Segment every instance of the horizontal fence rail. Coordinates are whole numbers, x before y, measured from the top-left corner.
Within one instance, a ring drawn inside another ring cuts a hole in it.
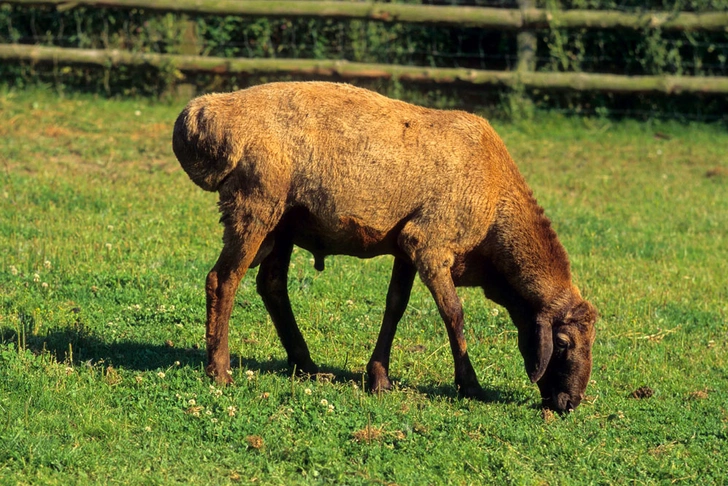
[[[359,63],[337,60],[270,59],[229,58],[149,53],[135,53],[131,51],[66,48],[8,44],[0,46],[0,59],[41,63],[68,64],[82,64],[109,68],[115,65],[148,66],[177,69],[189,73],[238,74],[290,74],[324,76],[345,79],[383,78],[423,83],[457,83],[511,87],[519,85],[535,89],[554,89],[580,91],[599,91],[615,93],[651,93],[674,94],[684,92],[717,94],[728,93],[728,77],[670,76],[628,76],[604,74],[514,71],[492,71],[455,68],[429,68],[425,67]]]
[[[81,0],[77,1],[61,0],[9,0],[2,3],[36,6],[54,6],[63,10],[81,6],[143,9],[147,11],[157,11],[199,14],[279,17],[318,17],[344,19],[353,19],[435,25],[449,25],[506,30],[557,28],[631,29],[656,28],[675,31],[728,31],[728,11],[699,13],[685,12],[652,12],[634,13],[605,10],[549,10],[533,8],[507,9],[465,6],[439,6],[367,2],[297,1],[193,0]]]

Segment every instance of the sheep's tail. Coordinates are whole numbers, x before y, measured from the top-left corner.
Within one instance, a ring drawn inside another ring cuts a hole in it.
[[[229,128],[232,120],[227,119],[226,113],[220,113],[217,105],[221,100],[219,95],[207,95],[192,100],[181,113],[175,123],[173,134],[173,150],[182,167],[193,182],[206,191],[217,191],[225,178],[234,170],[241,158],[243,152],[240,140],[232,134]]]

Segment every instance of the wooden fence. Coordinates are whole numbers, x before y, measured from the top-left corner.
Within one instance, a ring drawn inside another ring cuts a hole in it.
[[[314,17],[371,20],[386,22],[398,22],[434,25],[452,25],[507,30],[537,29],[555,26],[563,28],[624,29],[638,29],[649,27],[680,31],[691,30],[728,31],[728,12],[691,13],[687,12],[656,12],[634,13],[600,10],[546,10],[531,7],[512,9],[460,6],[442,6],[388,3],[296,0],[281,1],[275,0],[252,1],[242,0],[10,0],[3,3],[27,5],[53,5],[60,9],[67,9],[79,6],[132,8],[156,11],[201,14],[275,17]]]
[[[518,31],[519,63],[516,71],[494,71],[452,68],[438,68],[381,64],[370,64],[331,60],[222,58],[191,55],[140,53],[116,50],[96,50],[11,44],[0,44],[0,59],[61,64],[170,66],[185,72],[248,74],[294,74],[338,77],[343,79],[362,78],[385,78],[416,82],[443,83],[457,82],[479,85],[520,86],[530,88],[631,93],[652,92],[670,94],[683,92],[720,94],[728,92],[728,77],[680,76],[626,76],[610,74],[582,73],[534,72],[533,52],[537,43],[533,30],[546,28],[641,29],[659,28],[663,30],[728,32],[728,12],[693,13],[681,12],[673,13],[657,12],[633,14],[615,11],[592,11],[582,10],[552,11],[533,8],[532,0],[520,0],[521,9],[499,9],[479,7],[422,5],[363,2],[307,1],[181,0],[73,0],[7,0],[3,3],[33,6],[52,5],[59,9],[70,9],[78,6],[128,8],[195,14],[279,17],[315,17],[461,26]]]

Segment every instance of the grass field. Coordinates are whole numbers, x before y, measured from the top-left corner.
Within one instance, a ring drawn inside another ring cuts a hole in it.
[[[17,92],[3,89],[0,98],[0,484],[243,484],[726,484],[728,478],[728,135],[724,127],[540,116],[526,123],[495,124],[569,251],[577,284],[601,312],[594,352],[595,367],[586,400],[572,415],[542,415],[537,388],[528,382],[517,347],[515,329],[505,313],[474,289],[461,289],[470,355],[482,384],[499,398],[488,403],[457,398],[452,382],[452,360],[442,322],[427,290],[417,282],[393,349],[391,373],[396,390],[376,397],[362,390],[363,373],[380,324],[391,259],[329,258],[326,272],[317,273],[307,252],[295,251],[289,287],[294,308],[315,360],[331,377],[312,381],[292,378],[271,323],[254,288],[254,270],[241,284],[231,326],[235,386],[218,389],[204,376],[204,279],[221,246],[215,195],[201,191],[188,180],[171,154],[171,126],[183,105],[56,96],[40,90]]]

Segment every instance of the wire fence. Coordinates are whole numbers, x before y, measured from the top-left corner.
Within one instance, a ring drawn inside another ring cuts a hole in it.
[[[503,71],[514,71],[518,64],[517,32],[454,26],[438,26],[356,20],[309,18],[257,18],[222,15],[181,15],[134,9],[78,7],[62,11],[47,7],[1,4],[0,9],[0,42],[76,48],[108,49],[115,48],[139,52],[180,54],[180,39],[186,24],[193,23],[196,30],[193,49],[197,54],[227,58],[282,59],[322,59],[415,66]],[[534,57],[536,72],[597,73],[628,75],[665,75],[728,76],[728,39],[725,32],[664,31],[658,28],[627,31],[552,28],[535,30],[538,42]],[[700,95],[680,96],[567,93],[543,93],[536,90],[526,93],[538,106],[575,113],[593,113],[606,110],[614,114],[666,116],[689,119],[727,119],[726,97]],[[575,0],[561,3],[562,8],[601,9],[640,12],[647,10],[686,11],[728,11],[728,0],[648,1]],[[131,70],[116,69],[104,72],[96,85],[110,92],[116,92],[114,85],[123,86],[122,92],[141,93],[164,90],[164,84],[148,74],[138,77],[138,83],[150,83],[151,87],[133,86]],[[518,2],[499,0],[405,1],[406,3],[507,8],[518,8]],[[34,65],[12,66],[2,65],[0,69],[0,79],[22,81],[44,74]],[[82,79],[85,84],[94,79],[94,68],[80,67],[60,78],[57,71],[51,73],[52,80],[70,85]],[[539,0],[536,6],[549,9],[557,8],[551,0]],[[239,78],[227,86],[240,85]]]
[[[198,31],[200,52],[210,56],[280,58],[345,59],[350,61],[480,69],[513,69],[517,59],[515,33],[466,28],[407,25],[385,25],[364,21],[344,21],[232,18],[200,18]],[[536,55],[536,71],[597,72],[633,75],[656,74],[683,74],[717,76],[728,76],[728,44],[725,33],[660,33],[659,37],[646,38],[642,32],[611,32],[585,30],[579,32],[539,31],[540,42]],[[65,19],[35,14],[23,28],[12,21],[7,23],[11,34],[0,39],[17,43],[99,48],[118,47],[163,53],[178,44],[174,30],[165,25],[164,16],[153,21],[130,14],[128,18],[110,17],[91,22],[88,17]]]

